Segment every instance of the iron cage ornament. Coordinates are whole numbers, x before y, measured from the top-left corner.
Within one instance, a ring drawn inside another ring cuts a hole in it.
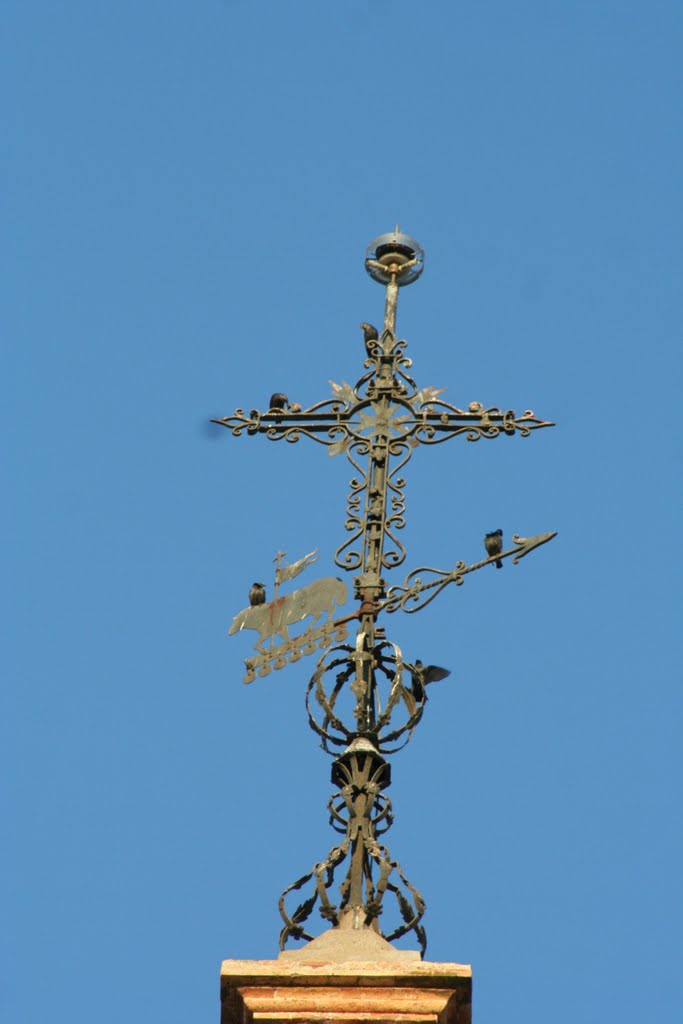
[[[237,409],[233,415],[212,421],[230,430],[234,436],[262,434],[269,440],[296,443],[304,436],[325,446],[330,456],[345,454],[354,470],[347,499],[346,538],[334,554],[336,566],[354,574],[355,613],[335,619],[334,614],[347,597],[343,581],[325,577],[288,595],[245,609],[234,617],[231,634],[245,628],[258,630],[257,654],[246,660],[246,683],[311,653],[320,653],[305,696],[309,723],[320,738],[323,749],[334,756],[331,782],[338,788],[328,803],[331,826],[344,837],[323,860],[285,889],[278,904],[283,921],[280,941],[313,939],[308,923],[316,905],[323,920],[336,926],[349,917],[353,927],[372,927],[390,941],[412,931],[424,956],[427,940],[422,923],[425,901],[379,839],[393,822],[391,803],[385,792],[392,779],[387,757],[408,742],[424,713],[428,667],[405,661],[399,647],[388,639],[377,619],[384,613],[421,611],[451,583],[462,585],[467,574],[511,555],[514,563],[555,536],[552,532],[528,538],[513,537],[513,547],[469,565],[460,560],[451,570],[423,567],[410,571],[402,583],[387,587],[383,573],[401,567],[407,555],[398,535],[405,524],[404,468],[420,445],[436,445],[463,435],[468,442],[530,432],[553,425],[527,410],[520,414],[473,402],[464,410],[442,400],[436,387],[419,388],[412,377],[406,341],[396,338],[396,315],[399,289],[417,280],[425,266],[422,247],[397,229],[374,240],[367,249],[365,269],[386,291],[383,331],[362,323],[366,354],[363,373],[355,385],[331,383],[333,396],[304,409],[289,404],[286,395],[273,394],[268,411]],[[284,571],[278,553],[276,582],[295,576],[312,561],[312,553]],[[396,923],[384,930],[380,924],[388,894],[395,899]],[[290,638],[288,627],[311,616],[312,622],[300,637]],[[337,903],[331,898],[337,870],[347,864]],[[343,720],[340,708],[347,693],[355,703],[351,719]],[[358,621],[355,639],[346,644],[350,622]]]

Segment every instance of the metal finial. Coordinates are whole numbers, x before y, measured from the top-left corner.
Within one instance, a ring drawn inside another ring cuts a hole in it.
[[[373,279],[385,285],[395,282],[398,287],[410,284],[421,275],[424,265],[424,251],[417,241],[400,231],[397,224],[394,231],[377,237],[367,246],[365,264],[366,270]]]
[[[554,532],[513,539],[513,547],[503,551],[502,530],[486,536],[486,558],[452,563],[444,569],[423,566],[410,571],[402,582],[388,586],[384,575],[402,566],[407,553],[399,538],[406,519],[404,468],[416,450],[460,437],[470,442],[532,432],[553,425],[527,410],[520,414],[473,400],[458,407],[443,400],[443,388],[416,385],[404,342],[395,336],[397,289],[419,277],[425,257],[419,244],[399,230],[377,237],[369,246],[366,267],[372,278],[387,286],[384,331],[363,321],[364,365],[356,385],[332,383],[332,396],[303,410],[276,392],[265,411],[240,409],[217,421],[235,436],[263,434],[268,440],[296,443],[304,436],[326,446],[329,455],[346,455],[354,470],[347,501],[346,538],[333,556],[340,570],[353,573],[354,612],[344,613],[349,591],[341,578],[323,577],[283,595],[278,589],[308,569],[318,558],[315,550],[286,565],[282,551],[275,558],[274,599],[267,603],[264,584],[254,584],[248,606],[235,615],[229,632],[257,631],[256,653],[245,660],[247,683],[314,653],[319,657],[305,695],[309,723],[333,759],[331,779],[337,790],[328,803],[331,826],[343,836],[326,857],[286,889],[279,902],[283,923],[280,941],[313,939],[309,922],[316,905],[324,922],[378,930],[390,941],[412,931],[424,953],[426,938],[421,922],[425,907],[422,897],[378,838],[389,828],[394,817],[386,791],[392,779],[388,756],[407,743],[425,713],[428,685],[447,676],[449,671],[415,657],[409,662],[378,620],[398,612],[415,613],[425,608],[443,592],[458,589],[469,574],[512,557],[513,565],[555,536]],[[335,873],[346,868],[336,899]],[[388,903],[394,900],[395,920],[391,924]],[[349,638],[350,624],[356,627],[355,637]]]

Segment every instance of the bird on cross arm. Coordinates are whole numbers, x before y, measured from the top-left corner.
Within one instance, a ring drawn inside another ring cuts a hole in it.
[[[484,545],[488,555],[492,557],[501,553],[503,546],[503,533],[501,529],[485,534],[484,541]],[[497,559],[495,564],[498,569],[502,568],[503,564],[501,560]]]

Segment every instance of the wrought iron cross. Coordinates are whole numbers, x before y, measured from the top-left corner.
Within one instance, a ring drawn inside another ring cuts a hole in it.
[[[332,781],[340,790],[329,800],[330,822],[345,838],[324,860],[286,889],[279,903],[284,922],[280,940],[313,938],[304,925],[317,902],[322,917],[335,925],[379,928],[385,892],[394,894],[401,922],[383,933],[390,940],[414,930],[423,953],[427,942],[421,922],[425,902],[377,839],[391,824],[391,803],[382,791],[390,785],[390,767],[383,755],[408,742],[424,711],[429,667],[404,661],[400,648],[389,641],[377,618],[383,613],[420,611],[451,583],[462,584],[466,574],[511,555],[514,562],[556,535],[552,532],[529,538],[513,537],[514,546],[473,564],[458,562],[453,569],[418,568],[410,572],[402,584],[387,588],[383,573],[401,566],[407,554],[396,533],[405,525],[405,480],[400,474],[417,447],[442,443],[462,435],[470,442],[518,433],[527,437],[533,430],[553,425],[527,410],[522,415],[473,402],[464,410],[442,400],[436,387],[419,388],[411,376],[405,341],[396,338],[396,316],[399,288],[414,282],[423,271],[424,253],[418,243],[397,229],[376,239],[369,245],[365,264],[368,274],[387,289],[383,330],[363,324],[366,354],[365,371],[354,386],[331,382],[334,396],[303,410],[290,406],[284,395],[274,395],[268,412],[236,410],[234,414],[215,421],[234,434],[263,434],[270,440],[297,442],[303,435],[325,445],[330,455],[346,454],[355,471],[347,500],[346,529],[351,535],[335,552],[335,564],[356,574],[353,586],[359,609],[352,615],[332,622],[334,580],[320,580],[299,592],[296,615],[292,615],[284,597],[261,608],[246,609],[235,618],[231,632],[246,627],[259,629],[261,638],[279,633],[286,643],[247,659],[247,681],[316,650],[323,650],[305,696],[310,722],[327,752],[345,748],[333,763]],[[290,641],[286,624],[312,614],[316,623],[326,599],[330,623]],[[349,858],[338,905],[329,899],[335,868]],[[314,893],[290,913],[284,897],[310,883]],[[349,690],[353,697],[352,723],[344,723],[340,709]],[[339,643],[347,636],[345,624],[357,618],[358,629],[354,645]],[[312,598],[316,584],[322,597]]]

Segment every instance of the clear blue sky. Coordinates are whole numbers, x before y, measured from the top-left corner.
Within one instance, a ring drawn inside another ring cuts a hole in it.
[[[387,623],[406,655],[449,666],[412,744],[392,761],[395,826],[386,841],[427,899],[428,958],[473,963],[476,1024],[677,1021],[682,1003],[680,539],[683,8],[678,0],[503,0],[283,2],[236,0],[5,0],[1,7],[3,416],[7,474],[4,739],[2,1018],[10,1024],[218,1021],[218,970],[222,957],[272,957],[276,952],[279,892],[325,854],[335,839],[325,820],[330,768],[306,722],[302,699],[312,659],[245,688],[240,679],[251,638],[225,634],[253,579],[269,580],[278,547],[297,557],[318,546],[324,575],[341,540],[350,467],[313,444],[281,445],[205,431],[207,417],[264,404],[274,388],[307,405],[329,395],[328,380],[356,380],[364,357],[358,323],[381,320],[383,293],[362,270],[365,245],[398,222],[426,247],[425,275],[401,296],[398,324],[419,382],[447,388],[446,399],[533,410],[559,424],[534,436],[419,450],[407,470],[407,568],[479,557],[483,531],[560,534],[517,567],[480,572],[417,617],[396,616]]]

